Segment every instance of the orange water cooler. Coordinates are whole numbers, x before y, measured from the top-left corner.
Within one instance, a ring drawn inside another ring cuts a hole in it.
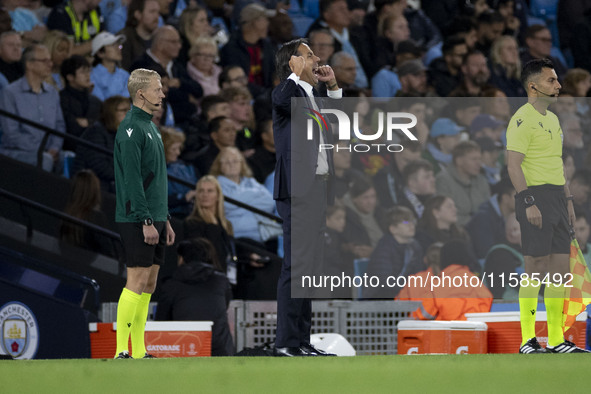
[[[211,328],[214,323],[209,321],[189,322],[156,322],[150,321],[146,323],[145,342],[147,352],[159,358],[180,357],[196,357],[211,356]],[[116,350],[116,323],[89,323],[91,346],[91,358],[113,358]],[[131,355],[134,356],[130,343]]]
[[[398,354],[480,354],[487,353],[487,324],[482,322],[454,321],[437,321],[405,320],[398,323]]]

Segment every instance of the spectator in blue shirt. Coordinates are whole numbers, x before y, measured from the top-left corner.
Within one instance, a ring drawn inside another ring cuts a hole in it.
[[[0,101],[0,108],[27,119],[44,124],[46,126],[65,133],[65,124],[58,92],[43,80],[50,76],[52,63],[49,52],[44,45],[34,44],[23,51],[23,60],[25,67],[25,76],[17,80],[3,89]],[[33,127],[2,116],[0,122],[3,131],[0,149],[0,153],[29,164],[37,165],[37,154],[43,139],[45,132]],[[46,171],[51,171],[62,147],[63,140],[57,136],[51,135],[46,143],[41,164]]]
[[[127,81],[130,74],[118,66],[122,59],[122,44],[127,38],[123,35],[114,35],[108,32],[102,32],[95,37],[92,42],[92,54],[94,57],[93,68],[91,72],[91,80],[94,85],[93,94],[102,101],[110,97],[117,95],[125,97],[129,97],[127,86]]]

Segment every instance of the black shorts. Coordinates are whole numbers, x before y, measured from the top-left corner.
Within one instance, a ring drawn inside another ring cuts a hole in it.
[[[570,232],[570,227],[567,208],[567,202],[563,186],[553,185],[540,185],[528,187],[529,192],[533,195],[536,205],[540,211],[542,216],[542,227],[541,229],[533,225],[527,220],[525,203],[522,196],[516,197],[515,210],[516,216],[521,228],[522,251],[524,256],[540,257],[552,254],[569,254],[571,241]]]
[[[155,264],[158,265],[163,265],[166,240],[166,235],[165,226],[166,222],[153,222],[159,234],[159,240],[157,245],[150,245],[144,242],[143,227],[143,223],[117,223],[124,250],[125,261],[126,267],[149,267]]]

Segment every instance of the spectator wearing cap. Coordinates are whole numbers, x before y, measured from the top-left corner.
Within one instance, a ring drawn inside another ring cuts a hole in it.
[[[521,82],[521,61],[519,57],[518,44],[516,40],[511,36],[501,36],[493,43],[491,51],[490,62],[491,76],[490,83],[503,91],[507,97],[525,97],[526,93]]]
[[[452,155],[452,162],[442,171],[436,176],[436,185],[437,193],[450,198],[455,202],[458,212],[458,223],[463,226],[469,221],[471,217],[478,209],[478,207],[490,197],[490,189],[486,178],[480,174],[482,161],[482,154],[479,145],[473,141],[462,141],[453,148]]]
[[[495,141],[488,137],[480,137],[475,139],[475,142],[480,146],[482,154],[482,168],[481,172],[486,178],[490,186],[497,184],[501,178],[501,166],[499,163],[499,159],[503,146],[499,141]]]
[[[490,138],[494,142],[501,142],[501,138],[506,125],[504,122],[497,120],[494,116],[487,114],[481,114],[476,116],[472,122],[471,121],[470,130],[471,138],[474,139],[485,137]]]
[[[355,83],[357,71],[355,60],[352,56],[347,53],[342,51],[336,53],[331,57],[330,64],[334,72],[338,85],[343,88],[350,88],[355,87]]]
[[[490,54],[491,47],[494,41],[501,36],[505,28],[505,21],[502,15],[495,11],[488,10],[478,15],[478,26],[477,33],[478,39],[475,48],[484,54],[488,58]]]
[[[240,65],[248,77],[249,82],[258,86],[271,87],[274,70],[274,64],[275,50],[268,37],[269,17],[271,11],[256,3],[252,3],[243,8],[240,13],[240,28],[235,31],[226,45],[222,48],[220,53],[222,66],[234,65]]]
[[[357,26],[351,26],[351,15],[346,0],[321,0],[319,5],[320,7],[320,17],[309,27],[307,36],[311,31],[323,28],[328,29],[335,39],[335,52],[344,51],[351,55],[355,60],[357,70],[355,86],[359,88],[368,88],[370,77],[376,72],[377,68],[371,55],[369,41],[366,37],[366,33],[363,27]]]
[[[468,53],[463,60],[461,69],[463,77],[463,80],[461,84],[448,95],[451,97],[476,97],[481,95],[483,90],[488,87],[487,83],[490,77],[490,71],[487,64],[487,59],[483,53],[475,50]]]
[[[447,97],[461,82],[462,77],[461,68],[463,59],[469,51],[464,38],[457,36],[451,36],[446,39],[442,48],[443,56],[433,60],[429,66],[429,76],[430,84],[435,87],[437,94],[442,97]]]
[[[417,59],[413,60],[410,60],[402,64],[398,68],[398,76],[400,80],[401,86],[400,90],[397,92],[396,96],[405,95],[425,95],[428,90],[426,67],[423,64],[421,60]]]
[[[400,80],[395,67],[397,64],[400,65],[410,60],[420,59],[422,52],[420,48],[411,40],[400,42],[396,52],[395,62],[389,65],[384,66],[381,70],[376,73],[372,79],[372,95],[375,97],[394,97],[401,87]]]
[[[129,93],[127,87],[127,81],[130,74],[126,71],[119,67],[122,57],[122,45],[126,39],[124,35],[114,35],[108,32],[101,32],[92,40],[92,56],[94,56],[93,67],[90,77],[94,87],[93,93],[99,100],[103,101],[110,97],[118,95],[125,97],[129,97]]]
[[[437,174],[452,162],[452,152],[455,147],[460,141],[460,132],[465,129],[459,126],[455,122],[448,118],[438,118],[432,125],[430,131],[430,138],[426,149],[423,154],[423,158],[431,163],[435,174]]]
[[[101,107],[101,101],[91,93],[93,86],[90,77],[90,65],[84,56],[75,55],[63,61],[61,68],[61,73],[66,83],[65,87],[60,93],[60,102],[66,124],[66,132],[75,136],[80,137],[85,130],[99,119]],[[63,150],[75,151],[76,143],[66,139],[63,145]]]

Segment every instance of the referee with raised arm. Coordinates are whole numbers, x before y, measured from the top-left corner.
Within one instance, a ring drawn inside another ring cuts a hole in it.
[[[516,215],[521,227],[522,247],[525,260],[525,270],[529,280],[520,287],[519,298],[522,341],[519,353],[579,353],[587,351],[564,339],[562,317],[565,290],[564,284],[565,276],[569,271],[570,229],[575,221],[573,202],[566,180],[562,159],[563,134],[557,116],[548,110],[548,106],[556,101],[561,87],[551,61],[544,59],[535,59],[524,65],[521,78],[528,95],[528,102],[518,109],[510,121],[507,131],[507,162],[509,175],[516,191]],[[538,298],[541,282],[545,283],[544,300],[547,312],[548,344],[546,348],[541,347],[535,336],[535,321]]]

